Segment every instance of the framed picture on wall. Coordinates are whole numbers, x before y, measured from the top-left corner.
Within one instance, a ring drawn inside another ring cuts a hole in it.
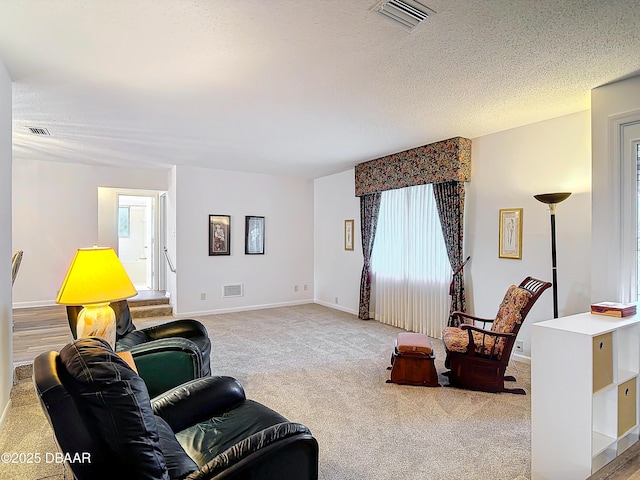
[[[230,255],[230,215],[209,215],[209,256],[226,255]]]
[[[522,259],[522,226],[523,208],[515,208],[513,209],[500,209],[499,214],[499,258],[518,259]]]
[[[245,254],[264,254],[265,230],[265,218],[261,216],[245,216]]]
[[[344,250],[350,251],[354,251],[354,219],[344,220]]]

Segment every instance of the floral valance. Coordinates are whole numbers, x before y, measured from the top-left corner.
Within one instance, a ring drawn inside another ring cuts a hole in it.
[[[470,181],[471,169],[471,140],[460,137],[450,139],[411,149],[359,164],[355,168],[355,196],[361,196],[393,189],[425,184],[430,183],[439,183],[453,181],[466,182]]]

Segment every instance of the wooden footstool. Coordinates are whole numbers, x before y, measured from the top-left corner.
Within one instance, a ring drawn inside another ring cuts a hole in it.
[[[386,382],[390,383],[436,387],[439,386],[437,372],[434,364],[435,356],[429,339],[425,334],[406,332],[402,332],[397,335],[394,351],[391,358],[391,379]]]

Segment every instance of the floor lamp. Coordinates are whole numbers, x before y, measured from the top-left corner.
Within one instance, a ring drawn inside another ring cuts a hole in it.
[[[557,280],[556,249],[556,241],[555,220],[556,208],[557,204],[563,201],[569,197],[572,193],[566,192],[560,193],[551,193],[534,195],[534,198],[541,202],[549,205],[550,210],[552,253],[553,298],[554,318],[558,318]]]

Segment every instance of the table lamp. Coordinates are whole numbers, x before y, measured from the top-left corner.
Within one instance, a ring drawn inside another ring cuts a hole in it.
[[[558,318],[558,303],[557,276],[556,253],[556,226],[555,217],[557,204],[567,199],[572,194],[568,192],[562,192],[558,193],[551,193],[534,195],[535,199],[545,204],[548,204],[550,208],[552,253],[553,298],[554,318]]]
[[[95,336],[103,338],[114,348],[116,336],[116,320],[115,313],[109,305],[110,302],[122,300],[134,296],[137,292],[113,248],[94,247],[78,249],[71,263],[55,303],[66,305],[80,305],[84,307],[78,315],[76,328],[77,338]]]

